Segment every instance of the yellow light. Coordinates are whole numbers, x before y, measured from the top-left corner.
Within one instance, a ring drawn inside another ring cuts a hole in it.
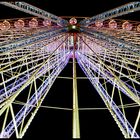
[[[72,25],[72,29],[76,29],[76,26],[74,25]]]

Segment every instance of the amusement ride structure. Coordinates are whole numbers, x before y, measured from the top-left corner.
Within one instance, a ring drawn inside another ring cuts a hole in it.
[[[140,22],[136,21],[117,19],[116,17],[131,13],[140,10],[140,2],[131,2],[103,13],[94,16],[89,18],[82,18],[79,21],[77,17],[72,17],[68,20],[62,17],[59,17],[25,2],[20,2],[0,2],[3,5],[32,15],[35,17],[8,19],[1,19],[0,24],[0,120],[1,118],[0,138],[10,138],[15,133],[17,138],[22,138],[25,134],[35,116],[41,106],[51,87],[61,72],[66,66],[71,58],[72,59],[73,67],[73,106],[72,110],[73,114],[72,129],[73,138],[80,138],[79,112],[78,103],[77,79],[76,68],[76,64],[77,62],[103,101],[125,138],[139,138],[140,135],[138,131],[140,115],[140,111],[139,107],[140,103]],[[137,108],[135,119],[132,125],[128,118],[124,107],[132,107],[132,106]],[[123,101],[124,97],[129,98],[130,103],[126,105]],[[23,104],[21,108],[12,105],[14,102]],[[120,102],[115,102],[115,94],[117,94]]]

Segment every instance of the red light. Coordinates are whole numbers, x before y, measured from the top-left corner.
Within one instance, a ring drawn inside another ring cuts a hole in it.
[[[101,21],[95,21],[95,26],[99,28],[101,28],[103,26],[103,22]]]
[[[118,28],[117,27],[117,22],[115,20],[111,20],[109,23],[109,28],[114,29]]]
[[[8,31],[6,30],[10,29],[10,23],[6,20],[5,20],[1,23],[0,24],[0,29],[3,31]]]
[[[77,19],[73,17],[73,18],[70,19],[69,22],[71,25],[77,24]]]
[[[37,19],[34,18],[30,20],[29,23],[29,27],[34,28],[36,28],[38,26],[38,22]]]
[[[16,20],[14,24],[15,28],[20,29],[24,28],[25,24],[23,20],[19,19],[17,22]]]
[[[132,30],[132,24],[127,21],[123,23],[122,26],[123,29],[128,31]]]

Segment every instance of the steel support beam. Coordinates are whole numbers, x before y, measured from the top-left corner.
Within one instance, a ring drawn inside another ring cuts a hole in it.
[[[94,87],[104,102],[106,106],[110,112],[115,121],[122,132],[122,134],[123,134],[125,138],[129,138],[129,137],[133,136],[133,138],[139,138],[139,136],[135,130],[131,125],[126,119],[124,115],[117,106],[113,100],[111,100],[111,98],[107,91],[106,91],[102,85],[99,81],[99,80],[94,74],[90,68],[91,67],[87,67],[85,63],[82,59],[79,59],[79,55],[77,53],[77,59],[78,63],[86,75],[87,76]]]
[[[0,53],[2,52],[6,52],[13,49],[25,46],[30,45],[34,43],[38,43],[36,42],[41,41],[44,39],[48,39],[58,35],[62,33],[67,31],[67,28],[59,28],[61,29],[52,30],[52,29],[46,32],[47,31],[43,32],[40,32],[31,36],[32,37],[27,37],[27,36],[18,40],[18,41],[12,43],[6,44],[0,47]],[[40,43],[39,43],[35,45],[40,45]]]
[[[40,18],[47,19],[56,23],[61,26],[66,26],[68,22],[66,21],[68,20],[65,20],[57,16],[43,10],[32,5],[25,2],[14,1],[12,2],[0,2],[0,4],[13,8],[17,10],[22,11],[26,13],[28,13],[32,15],[34,15]]]
[[[82,20],[80,23],[82,26],[87,26],[91,24],[96,23],[94,22],[98,20],[102,21],[113,18],[127,14],[132,13],[130,12],[134,12],[140,10],[140,2],[131,2],[127,4],[121,6],[108,11],[102,13],[87,19]]]
[[[81,28],[81,31],[87,35],[98,39],[107,41],[109,43],[113,44],[122,49],[128,50],[129,51],[139,56],[140,56],[140,47],[136,45],[134,45],[128,42],[118,39],[114,37],[101,32],[97,31],[93,29],[85,28]]]
[[[74,42],[73,53],[73,138],[80,138],[80,131],[79,116],[78,101],[78,96],[77,87],[77,83],[76,68],[76,63],[75,52],[75,48],[76,42]],[[73,35],[76,36],[76,34]]]

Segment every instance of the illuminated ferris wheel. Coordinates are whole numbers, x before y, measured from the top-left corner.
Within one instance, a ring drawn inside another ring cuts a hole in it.
[[[17,19],[5,19],[0,21],[0,118],[1,122],[0,129],[0,138],[10,138],[15,133],[17,138],[22,138],[30,125],[42,103],[56,79],[68,63],[70,58],[72,58],[73,68],[73,106],[72,110],[73,114],[73,138],[80,138],[79,112],[78,103],[77,79],[76,70],[76,62],[77,62],[98,93],[121,131],[125,138],[140,138],[137,130],[139,126],[140,112],[139,106],[140,104],[140,22],[136,21],[116,19],[116,17],[140,10],[140,2],[132,2],[92,17],[90,18],[83,18],[79,23],[75,17],[71,17],[69,21],[64,18],[59,17],[24,2],[0,2],[0,4],[34,15],[33,17]],[[128,107],[138,107],[133,125],[129,122],[125,108]],[[129,98],[131,102],[128,104],[124,104],[123,100],[125,97]],[[116,102],[115,95],[119,96],[120,104]],[[13,103],[22,104],[21,108],[17,108]]]

